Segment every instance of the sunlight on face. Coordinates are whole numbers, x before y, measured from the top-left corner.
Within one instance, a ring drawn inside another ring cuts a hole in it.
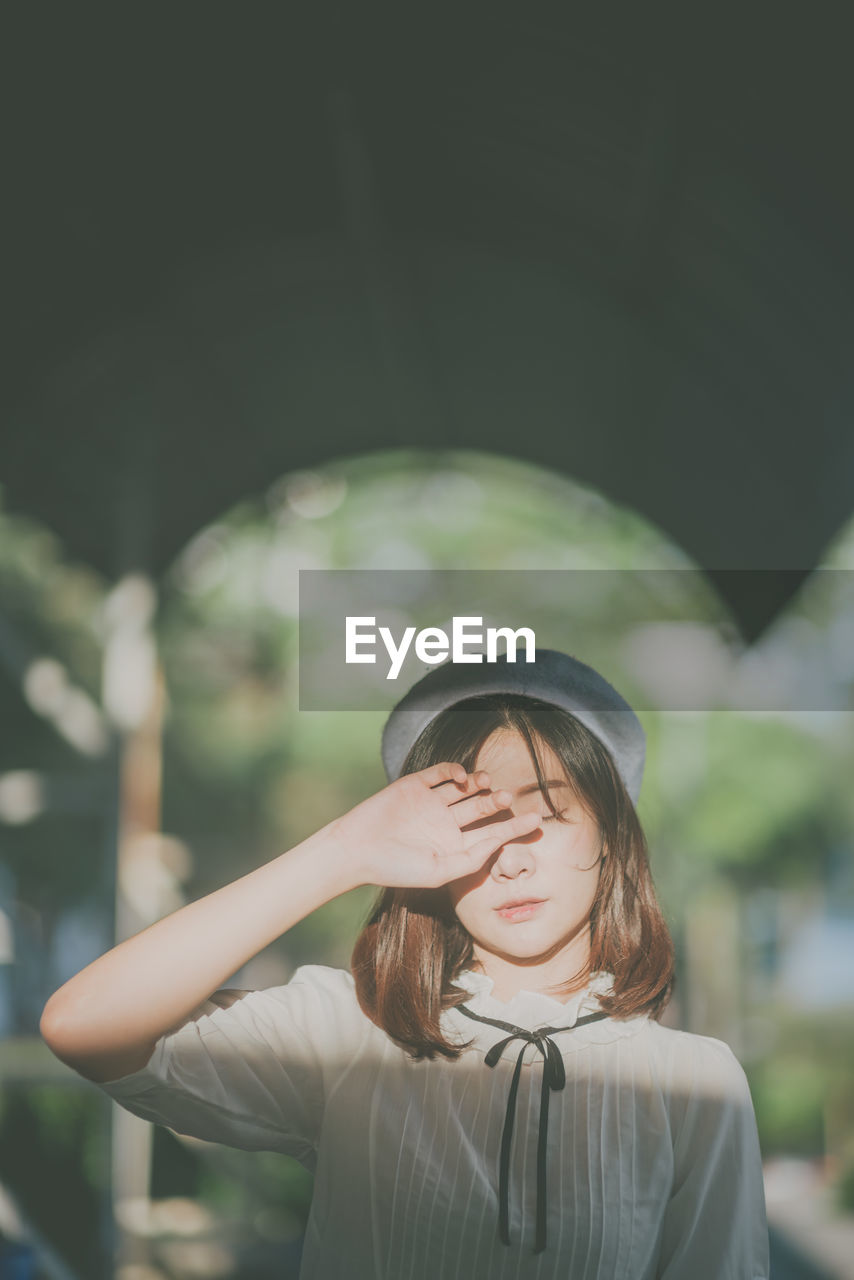
[[[545,820],[542,828],[508,841],[490,856],[480,870],[448,884],[451,902],[458,918],[473,939],[476,956],[488,973],[504,963],[561,965],[562,960],[584,961],[589,945],[588,923],[599,880],[602,840],[598,825],[585,811],[569,786],[563,765],[553,751],[543,744],[541,753],[553,806],[565,821],[554,819],[538,786],[534,765],[523,737],[513,730],[497,729],[482,746],[473,770],[486,769],[493,790],[507,789],[513,797],[511,807],[514,813],[538,812]],[[526,899],[537,899],[539,904],[501,913],[500,907]],[[486,826],[506,815],[506,811],[474,822],[467,830]]]

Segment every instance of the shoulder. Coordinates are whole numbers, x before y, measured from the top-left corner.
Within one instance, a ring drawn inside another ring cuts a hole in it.
[[[293,1063],[299,1059],[325,1071],[339,1069],[343,1062],[353,1062],[370,1040],[374,1025],[361,1009],[356,996],[354,978],[348,970],[317,964],[305,964],[296,968],[288,981],[282,984],[234,993],[238,997],[224,1006],[208,1004],[191,1028],[188,1023],[174,1038],[174,1051],[195,1052],[189,1041],[198,1038],[208,1052],[251,1054],[271,1052],[276,1059]]]
[[[186,1036],[191,1026],[203,1039],[220,1032],[232,1038],[242,1033],[274,1043],[282,1036],[292,1037],[300,1034],[308,1040],[331,1038],[335,1039],[360,1033],[367,1020],[356,1000],[354,979],[349,971],[323,965],[307,964],[298,967],[286,983],[259,989],[226,989],[213,993],[174,1034]]]
[[[287,983],[245,993],[260,1009],[268,1008],[272,1013],[280,1010],[306,1019],[339,1018],[355,1010],[361,1013],[356,996],[354,979],[351,971],[319,964],[305,964],[296,968]]]
[[[313,963],[297,967],[285,987],[292,987],[300,985],[328,994],[333,999],[355,1000],[355,982],[352,972],[346,969]]]
[[[740,1103],[750,1100],[749,1088],[744,1069],[730,1046],[722,1040],[665,1026],[648,1019],[643,1034],[650,1057],[673,1093],[683,1096],[701,1096],[711,1099],[728,1099]]]
[[[647,1018],[645,1025],[645,1034],[652,1049],[661,1060],[671,1063],[677,1068],[689,1067],[704,1074],[729,1073],[743,1073],[739,1062],[730,1046],[722,1040],[700,1034],[666,1026]]]

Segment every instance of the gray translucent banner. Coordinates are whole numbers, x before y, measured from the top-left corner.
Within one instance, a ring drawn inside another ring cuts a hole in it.
[[[441,661],[488,661],[492,650],[503,655],[516,644],[516,661],[525,663],[528,645],[565,651],[598,669],[639,710],[848,711],[854,704],[854,579],[850,570],[822,569],[811,574],[788,609],[749,647],[707,577],[697,569],[466,570],[301,570],[299,576],[299,705],[301,710],[387,710],[423,675]],[[773,570],[738,570],[740,590],[753,589],[761,599]]]

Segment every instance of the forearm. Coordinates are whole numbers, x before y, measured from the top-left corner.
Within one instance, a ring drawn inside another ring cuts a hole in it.
[[[231,883],[161,919],[98,958],[62,986],[49,999],[42,1015],[41,1034],[57,1055],[68,1060],[113,1054],[128,1048],[153,1044],[167,1031],[183,1023],[193,1010],[257,953],[320,906],[361,882],[331,823],[294,848]]]

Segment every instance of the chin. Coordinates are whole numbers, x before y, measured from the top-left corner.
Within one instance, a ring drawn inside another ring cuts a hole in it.
[[[519,959],[530,960],[534,960],[544,956],[550,952],[552,948],[547,944],[539,944],[529,948],[516,950],[513,954]]]
[[[545,954],[555,946],[554,940],[548,940],[539,938],[527,941],[516,940],[510,941],[506,938],[494,939],[489,949],[510,959],[528,960],[535,959]]]

